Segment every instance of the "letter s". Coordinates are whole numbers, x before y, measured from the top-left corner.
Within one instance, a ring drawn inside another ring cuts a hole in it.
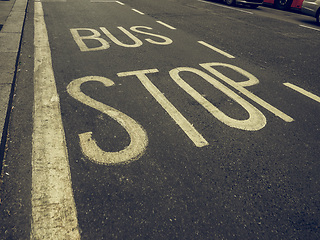
[[[80,88],[83,83],[91,81],[94,82],[101,82],[107,87],[114,85],[113,81],[107,78],[98,76],[88,76],[73,80],[67,87],[68,93],[74,98],[82,103],[95,109],[109,116],[118,122],[128,133],[130,137],[130,144],[122,150],[118,152],[106,152],[99,148],[95,141],[92,138],[92,132],[86,132],[79,135],[81,148],[84,154],[92,161],[99,164],[110,164],[123,163],[132,160],[137,160],[144,152],[148,144],[148,138],[146,133],[142,126],[138,124],[135,120],[120,111],[113,108],[93,99],[82,92]]]
[[[134,26],[129,29],[135,32],[151,36],[157,37],[164,40],[164,42],[160,42],[156,41],[153,40],[148,38],[146,39],[144,39],[150,43],[160,45],[168,45],[172,43],[173,42],[170,38],[163,36],[151,33],[145,32],[137,29],[140,28],[151,30],[152,29],[151,27],[141,26]]]

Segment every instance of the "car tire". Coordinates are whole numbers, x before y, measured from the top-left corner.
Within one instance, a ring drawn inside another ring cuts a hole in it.
[[[319,8],[316,14],[316,22],[319,26],[320,24],[320,8]]]
[[[290,9],[291,5],[293,1],[294,0],[275,0],[274,3],[274,4],[277,9],[286,10]]]
[[[225,3],[230,6],[235,6],[236,4],[236,0],[225,0]]]

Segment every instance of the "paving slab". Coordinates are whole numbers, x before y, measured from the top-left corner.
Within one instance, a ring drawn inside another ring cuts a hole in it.
[[[6,52],[1,52],[0,63],[0,84],[12,84],[12,82],[14,77],[17,54],[16,53]]]
[[[0,25],[4,25],[5,22],[10,13],[12,8],[15,1],[14,0],[8,1],[2,1],[0,0]]]
[[[11,32],[20,33],[21,33],[24,21],[24,14],[23,14],[19,11],[11,11],[11,12],[8,17],[6,23],[3,27],[1,31],[1,33]]]
[[[9,52],[11,52],[18,53],[20,42],[20,33],[3,33],[1,30],[0,35],[0,55],[2,55],[2,53]]]
[[[25,12],[26,8],[26,7],[28,0],[14,0],[15,2],[12,9],[12,12],[18,11],[23,12]]]

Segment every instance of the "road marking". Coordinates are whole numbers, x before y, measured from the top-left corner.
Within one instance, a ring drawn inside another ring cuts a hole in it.
[[[158,23],[170,29],[175,30],[176,30],[176,28],[165,23],[161,21],[155,21]]]
[[[155,99],[179,126],[194,143],[198,147],[203,147],[209,145],[209,144],[197,130],[193,126],[173,105],[159,90],[151,81],[146,75],[152,73],[156,73],[159,71],[156,69],[147,69],[149,70],[144,70],[128,72],[124,72],[116,74],[120,77],[133,76],[139,77],[138,78],[143,85]]]
[[[243,87],[245,87],[252,86],[259,83],[259,80],[254,76],[248,72],[240,68],[230,64],[220,63],[203,63],[205,64],[200,64],[200,65],[211,73],[219,78],[249,98],[275,115],[287,122],[291,122],[295,120],[289,116],[271,105],[262,99],[252,93]],[[213,68],[215,66],[226,67],[232,69],[237,72],[248,78],[249,80],[241,82],[237,82],[229,78]]]
[[[85,94],[81,90],[81,85],[86,82],[101,82],[106,87],[114,86],[114,82],[108,78],[96,76],[89,76],[73,80],[67,87],[68,93],[74,98],[82,103],[95,109],[109,116],[116,121],[126,130],[130,137],[130,144],[122,150],[117,152],[106,152],[101,149],[92,138],[92,132],[86,132],[79,135],[81,148],[84,154],[92,161],[99,164],[113,164],[122,163],[138,159],[145,151],[148,144],[148,138],[146,133],[142,126],[133,119],[122,112],[93,99]]]
[[[80,239],[77,215],[73,194],[68,156],[65,140],[65,136],[61,116],[59,98],[56,87],[52,65],[51,54],[45,22],[43,10],[41,2],[34,2],[34,21],[34,98],[32,148],[32,211],[31,232],[30,239]]]
[[[117,3],[121,5],[125,5],[125,4],[119,1],[116,1]]]
[[[153,30],[152,29],[151,27],[143,26],[134,26],[129,29],[131,30],[138,33],[142,34],[159,38],[165,41],[163,42],[161,42],[155,41],[149,38],[146,38],[145,40],[150,43],[160,45],[168,45],[172,43],[173,42],[170,38],[160,35],[148,32],[145,32],[141,30],[137,30],[140,28],[149,30]]]
[[[320,103],[320,97],[314,94],[303,89],[302,88],[295,85],[287,82],[288,83],[282,83],[286,86],[306,96]]]
[[[198,43],[199,43],[219,53],[220,53],[220,54],[232,59],[235,58],[235,57],[215,47],[203,41],[198,41]]]
[[[104,39],[100,37],[101,35],[97,30],[88,28],[73,28],[75,29],[70,29],[70,31],[72,35],[80,50],[80,51],[84,52],[89,51],[98,51],[108,49],[110,46],[108,42]],[[89,48],[83,40],[94,40],[99,41],[101,45],[97,47],[95,47]],[[80,36],[79,31],[89,31],[93,33],[92,35],[82,36]]]
[[[318,28],[311,27],[304,25],[300,25],[298,26],[302,27],[314,30],[319,31],[320,31],[320,29]]]
[[[131,9],[134,11],[142,15],[146,15],[144,13],[136,9]]]
[[[100,32],[94,29],[86,28],[74,28],[70,30],[74,40],[82,52],[91,51],[97,51],[109,49],[110,45],[106,40],[102,38]],[[104,34],[106,36],[113,42],[119,46],[124,47],[130,48],[134,48],[142,46],[143,42],[133,34],[131,32],[120,26],[116,27],[125,34],[133,43],[129,44],[123,43],[119,40],[108,30],[104,27],[100,27],[100,29]],[[131,31],[145,35],[161,39],[163,41],[157,41],[150,38],[145,38],[144,40],[152,44],[161,45],[168,45],[173,42],[170,38],[157,34],[145,31],[146,30],[154,30],[150,27],[144,26],[134,26],[130,27]],[[100,46],[94,47],[88,47],[84,40],[91,40],[98,41]],[[79,32],[84,32],[82,31],[89,32],[93,33],[90,35],[87,34],[81,37]]]
[[[231,127],[249,131],[256,131],[262,129],[266,124],[266,119],[264,115],[255,107],[247,101],[221,83],[217,80],[206,73],[197,69],[188,67],[180,67],[172,70],[169,73],[172,79],[187,93],[192,97],[201,105],[211,114],[216,118],[228,126]],[[249,115],[249,118],[245,120],[240,120],[229,117],[210,102],[199,93],[181,78],[179,74],[181,72],[190,72],[195,74],[199,76],[211,84],[211,85],[219,90],[232,99],[245,109]]]
[[[250,14],[254,14],[251,12],[247,11],[231,7],[219,4],[216,4],[214,3],[201,0],[197,0],[200,2],[213,5],[229,9],[245,13]]]
[[[116,27],[120,30],[130,38],[134,43],[135,44],[125,44],[120,41],[109,31],[104,27],[100,27],[100,30],[110,39],[115,43],[118,45],[123,47],[134,48],[141,46],[143,44],[141,40],[140,40],[127,30],[125,28],[118,26],[120,27]]]

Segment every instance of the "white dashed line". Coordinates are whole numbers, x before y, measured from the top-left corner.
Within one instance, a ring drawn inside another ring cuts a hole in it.
[[[302,27],[314,30],[319,31],[320,31],[320,29],[319,28],[315,28],[304,25],[300,25],[298,26]]]
[[[165,23],[161,21],[155,21],[158,23],[170,29],[175,30],[176,30],[176,28]]]
[[[30,239],[80,239],[80,235],[78,226],[77,215],[73,194],[68,156],[65,139],[65,135],[61,117],[59,95],[58,97],[52,65],[51,54],[45,22],[43,10],[41,2],[34,2],[34,9],[34,95],[33,118],[32,151],[32,191],[31,193],[32,215]]]
[[[215,47],[203,41],[198,41],[198,43],[199,43],[219,53],[220,53],[220,54],[232,59],[235,58],[235,57]]]
[[[146,15],[144,13],[136,9],[131,9],[134,11],[142,15]]]
[[[306,96],[320,103],[320,97],[303,89],[302,88],[295,85],[287,82],[288,83],[282,83],[286,86]]]

